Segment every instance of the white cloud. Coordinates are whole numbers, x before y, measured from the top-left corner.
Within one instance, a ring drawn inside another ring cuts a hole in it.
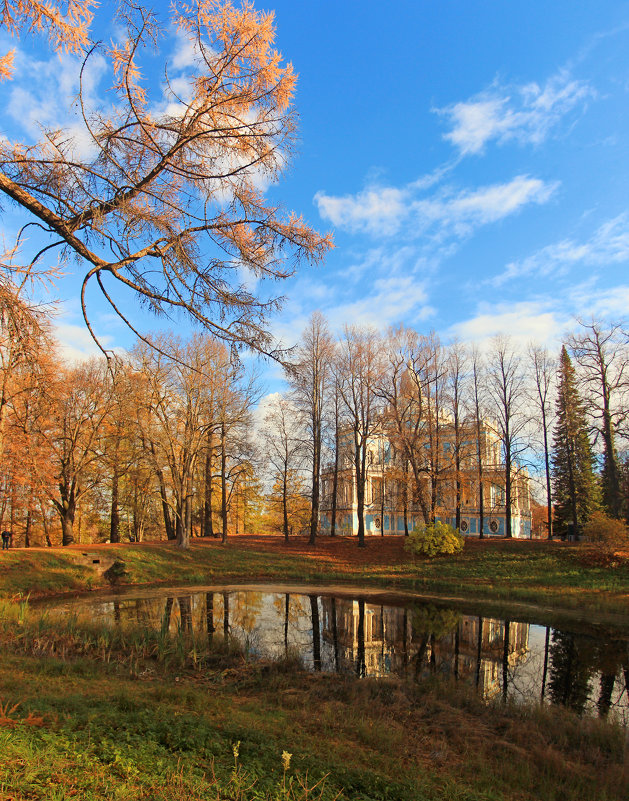
[[[527,143],[538,144],[544,140],[565,115],[594,95],[592,88],[585,82],[573,79],[567,70],[562,70],[549,78],[543,87],[535,83],[518,86],[506,87],[496,84],[468,100],[435,110],[449,121],[451,130],[443,136],[456,147],[461,155],[481,154],[487,143],[493,140],[500,144],[514,140],[522,144]]]
[[[490,347],[492,338],[500,334],[508,335],[515,346],[523,350],[531,343],[548,346],[554,350],[571,318],[553,308],[553,304],[547,300],[522,302],[515,304],[497,304],[493,307],[486,303],[481,304],[473,317],[452,326],[448,332],[449,336],[468,343],[474,343],[483,349]]]
[[[372,283],[373,291],[354,301],[323,309],[333,330],[340,333],[346,323],[369,326],[382,330],[395,323],[403,320],[423,321],[434,314],[434,309],[428,304],[428,297],[425,284],[408,275],[399,275],[376,279]]]
[[[560,185],[556,182],[549,183],[526,175],[520,175],[507,182],[481,187],[477,189],[456,191],[451,188],[444,188],[427,198],[421,197],[422,181],[410,183],[401,189],[392,187],[370,188],[356,194],[339,197],[330,196],[321,191],[316,193],[314,200],[322,217],[337,226],[354,232],[363,231],[376,236],[391,236],[403,230],[410,239],[428,233],[437,236],[440,241],[449,237],[467,236],[474,228],[494,222],[515,213],[525,205],[546,203]]]
[[[613,320],[626,319],[629,306],[629,285],[620,285],[606,290],[596,290],[590,282],[576,287],[571,291],[570,299],[575,309],[575,316],[584,319],[592,318],[606,320]]]
[[[629,213],[624,213],[604,223],[596,230],[590,239],[584,242],[579,242],[572,239],[565,239],[542,248],[525,259],[509,263],[503,272],[489,281],[493,286],[501,286],[511,279],[534,275],[557,275],[566,273],[575,265],[591,267],[619,264],[629,261]]]
[[[447,234],[455,233],[460,236],[468,233],[474,228],[495,222],[517,212],[524,206],[532,203],[543,204],[547,202],[559,186],[557,182],[549,183],[523,174],[506,183],[490,185],[473,191],[463,191],[451,197],[444,195],[440,198],[435,198],[414,203],[413,209],[417,212],[418,221],[425,225],[436,224]]]
[[[96,356],[102,357],[102,353],[90,335],[86,327],[63,321],[55,321],[53,325],[54,335],[58,342],[59,352],[64,363],[71,366]],[[104,336],[100,338],[103,347],[108,347],[112,341],[110,337]]]
[[[90,109],[102,105],[97,92],[107,68],[106,60],[98,53],[93,54],[83,67],[81,78],[82,60],[75,56],[66,54],[54,55],[47,60],[38,61],[27,57],[18,49],[16,77],[6,88],[8,93],[6,113],[29,140],[34,142],[41,139],[42,129],[48,131],[64,130],[65,147],[77,158],[89,157],[95,153],[95,146],[81,118],[77,101],[79,94],[81,79],[84,104]]]
[[[340,197],[330,196],[321,191],[315,194],[314,201],[322,218],[330,221],[333,225],[354,231],[364,231],[377,235],[391,235],[397,232],[403,219],[408,212],[408,191],[389,187],[372,187],[364,190],[356,195],[347,195]]]

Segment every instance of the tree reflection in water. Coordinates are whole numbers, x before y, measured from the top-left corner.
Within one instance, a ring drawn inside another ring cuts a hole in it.
[[[326,595],[216,589],[199,592],[164,591],[153,597],[126,597],[120,594],[114,601],[69,601],[56,607],[80,616],[82,607],[90,618],[109,619],[113,625],[147,625],[164,634],[205,635],[210,649],[222,624],[224,640],[236,639],[247,654],[257,658],[295,657],[316,671],[332,671],[366,677],[378,677],[395,674],[417,682],[434,675],[471,684],[486,698],[547,702],[606,717],[612,714],[623,722],[629,722],[628,682],[629,678],[629,650],[626,637],[553,629],[523,622],[466,614],[445,605],[426,603],[373,604],[366,598],[337,597]]]

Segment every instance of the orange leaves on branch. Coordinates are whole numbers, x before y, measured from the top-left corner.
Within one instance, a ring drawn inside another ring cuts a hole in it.
[[[115,312],[137,332],[132,322],[121,313],[112,288],[123,286],[133,291],[156,315],[178,311],[234,347],[246,346],[273,356],[279,353],[267,328],[267,313],[278,307],[279,299],[247,288],[240,279],[242,268],[259,278],[284,279],[303,261],[318,262],[332,244],[298,217],[265,200],[265,189],[282,174],[294,146],[296,123],[291,104],[296,80],[291,64],[284,64],[275,46],[273,15],[255,11],[249,1],[238,7],[228,0],[200,0],[173,8],[172,16],[185,57],[175,61],[173,78],[164,64],[164,81],[145,81],[142,69],[146,51],[173,31],[148,9],[124,3],[119,20],[127,32],[115,45],[96,47],[108,64],[117,98],[108,110],[82,92],[79,99],[85,129],[81,134],[82,157],[73,146],[74,131],[45,131],[41,143],[21,150],[15,142],[0,144],[0,190],[40,223],[52,242],[40,253],[59,246],[64,257],[73,251],[86,266],[81,298],[87,326],[86,284],[94,279]]]
[[[88,34],[93,15],[92,8],[96,5],[95,0],[69,0],[62,5],[56,5],[50,2],[39,2],[35,0],[1,0],[1,24],[13,35],[18,35],[22,32],[33,33],[47,33],[55,50],[78,53],[88,44]],[[13,71],[14,50],[0,57],[0,80],[12,77]]]

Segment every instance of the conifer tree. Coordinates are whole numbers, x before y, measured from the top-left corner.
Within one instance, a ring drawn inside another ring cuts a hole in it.
[[[565,532],[570,524],[574,527],[575,532],[578,524],[583,524],[600,503],[600,492],[594,469],[595,463],[587,428],[585,408],[578,392],[576,374],[567,350],[564,345],[560,355],[557,402],[557,420],[554,431],[552,463],[553,479],[553,490],[555,501],[555,516],[558,530]]]

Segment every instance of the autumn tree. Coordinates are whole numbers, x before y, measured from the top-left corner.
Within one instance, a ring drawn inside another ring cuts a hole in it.
[[[295,116],[291,106],[296,76],[274,48],[273,14],[255,11],[249,2],[238,8],[228,0],[198,0],[189,5],[172,6],[171,16],[165,23],[143,5],[121,4],[117,21],[120,39],[112,44],[95,43],[85,55],[85,64],[97,56],[108,66],[112,101],[108,109],[81,90],[79,101],[82,124],[80,149],[71,130],[43,130],[41,141],[28,145],[0,137],[0,192],[22,212],[25,225],[35,221],[41,233],[22,260],[28,267],[55,250],[86,265],[81,290],[82,313],[93,335],[86,308],[87,285],[95,284],[116,313],[126,320],[116,295],[117,288],[133,291],[153,313],[180,312],[226,342],[274,353],[272,338],[265,325],[266,313],[277,308],[278,301],[247,289],[253,282],[240,279],[245,273],[256,279],[282,279],[292,274],[299,260],[319,260],[331,244],[296,217],[265,201],[260,185],[276,181],[287,163],[295,136]],[[55,5],[5,2],[2,19],[10,28],[47,26],[55,47],[83,48],[90,15],[88,2],[70,0],[65,18]],[[166,65],[162,84],[152,86],[143,76],[142,66],[166,35],[174,33],[188,44],[194,60],[184,76],[171,83]]]
[[[138,419],[146,448],[150,455],[158,485],[167,536],[184,549],[188,546],[193,527],[195,499],[200,498],[197,518],[205,535],[213,531],[212,517],[215,509],[219,514],[222,540],[227,540],[231,499],[239,486],[250,480],[253,459],[250,412],[258,397],[255,371],[245,369],[223,344],[206,335],[196,335],[184,344],[171,338],[167,345],[161,338],[155,338],[148,344],[139,342],[134,355],[135,368],[144,378],[146,385]],[[171,356],[164,354],[167,346]]]
[[[101,463],[108,483],[110,506],[109,540],[114,543],[120,542],[121,486],[132,468],[138,464],[138,432],[136,423],[136,410],[141,401],[139,391],[141,380],[126,361],[119,359],[111,359],[104,379],[110,384],[111,402],[109,412],[103,420],[101,435]]]
[[[334,342],[326,321],[321,313],[315,312],[311,317],[302,335],[301,342],[287,370],[287,375],[292,391],[293,400],[302,420],[307,435],[305,443],[309,451],[311,470],[311,493],[310,544],[315,544],[319,523],[321,468],[325,408],[331,374],[331,361],[334,348]]]
[[[289,520],[289,507],[295,496],[295,484],[305,457],[303,437],[299,425],[298,417],[295,409],[286,398],[279,397],[267,412],[262,437],[265,458],[272,470],[274,505],[281,508],[281,528],[287,543],[291,526]],[[303,480],[300,483],[303,490]]]
[[[488,387],[492,401],[492,411],[495,417],[504,460],[503,469],[505,492],[505,534],[508,539],[513,536],[512,526],[515,480],[519,469],[518,458],[524,451],[526,447],[525,435],[527,423],[525,412],[525,374],[520,357],[506,337],[498,337],[494,340],[492,350],[488,358]]]
[[[102,362],[94,360],[72,369],[57,370],[56,380],[50,380],[46,389],[48,402],[41,407],[38,419],[34,422],[38,434],[48,445],[56,487],[50,498],[58,514],[62,530],[62,545],[72,544],[75,538],[74,524],[79,502],[101,482],[101,475],[97,467],[101,454],[101,437],[103,422],[111,408],[111,389],[104,375],[105,367]]]
[[[556,408],[556,422],[554,427],[552,461],[554,506],[557,525],[565,534],[569,525],[576,534],[579,525],[585,523],[599,504],[600,497],[595,474],[595,462],[588,433],[585,405],[579,394],[576,373],[566,347],[563,346],[560,354]]]
[[[530,365],[532,369],[533,385],[533,406],[538,430],[542,436],[542,445],[544,457],[547,510],[547,535],[550,540],[553,534],[553,505],[551,481],[552,477],[550,453],[550,430],[552,419],[552,411],[551,404],[556,368],[556,362],[551,358],[546,349],[532,346],[529,350]]]
[[[367,455],[368,443],[378,424],[378,404],[377,388],[381,381],[382,362],[377,332],[371,329],[348,326],[339,347],[335,369],[338,380],[339,391],[347,414],[348,426],[347,434],[351,439],[350,453],[353,466],[356,490],[358,523],[358,546],[365,547],[365,525],[364,514],[367,471]]]

